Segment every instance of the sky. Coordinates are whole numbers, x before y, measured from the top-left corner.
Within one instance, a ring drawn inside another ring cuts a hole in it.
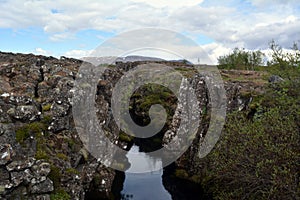
[[[268,43],[273,39],[283,47],[288,48],[300,40],[300,5],[298,0],[226,0],[222,1],[216,0],[76,0],[0,0],[0,51],[8,52],[31,53],[57,57],[64,56],[79,58],[87,56],[96,48],[104,42],[125,32],[147,28],[157,28],[176,32],[195,41],[210,57],[213,63],[217,62],[218,57],[227,54],[235,47],[268,52]],[[187,53],[193,49],[185,48]]]

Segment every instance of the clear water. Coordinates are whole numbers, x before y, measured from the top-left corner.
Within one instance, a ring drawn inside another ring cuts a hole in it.
[[[148,155],[142,152],[139,152],[139,147],[134,145],[130,150],[131,154],[127,154],[127,157],[130,163],[134,163],[125,173],[125,180],[123,184],[123,190],[121,191],[122,199],[131,200],[172,200],[171,196],[168,192],[164,187],[162,181],[163,170],[155,171],[147,173],[131,173],[134,171],[141,171],[144,169],[156,169],[163,164],[159,158],[148,157]],[[135,156],[130,156],[134,153],[139,155],[138,158]]]

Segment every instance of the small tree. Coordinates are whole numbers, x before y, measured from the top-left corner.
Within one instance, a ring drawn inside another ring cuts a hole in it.
[[[285,68],[287,66],[294,66],[299,67],[300,65],[300,51],[298,47],[298,43],[296,42],[294,42],[292,47],[288,50],[284,51],[280,45],[273,40],[269,43],[269,46],[272,51],[272,61],[268,64],[271,65],[279,64],[281,68]]]
[[[250,69],[254,70],[254,66],[258,66],[263,64],[263,60],[264,54],[260,51],[247,51],[243,48],[244,49],[235,48],[232,53],[228,54],[229,55],[222,56],[218,58],[218,62],[220,67],[230,69],[245,69],[249,70]]]

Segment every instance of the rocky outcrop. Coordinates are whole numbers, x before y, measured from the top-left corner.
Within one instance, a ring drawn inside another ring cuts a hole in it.
[[[115,174],[114,170],[106,168],[94,159],[83,147],[75,128],[71,111],[74,79],[82,61],[63,57],[59,59],[41,56],[5,53],[0,53],[0,175],[0,199],[51,199],[83,199],[90,189],[90,184],[102,193],[102,198],[109,198],[113,179]],[[104,118],[107,110],[104,106],[100,106]],[[95,186],[95,178],[99,184]]]
[[[92,196],[95,192],[103,198],[111,199],[111,190],[115,174],[113,169],[107,168],[89,154],[83,146],[75,127],[72,112],[74,88],[74,81],[82,61],[63,57],[59,59],[41,56],[5,53],[0,53],[0,198],[6,199],[83,199],[88,196]],[[176,161],[175,168],[184,169],[186,173],[196,175],[200,174],[201,164],[198,155],[199,143],[204,136],[209,124],[210,103],[208,97],[208,93],[203,76],[197,76],[191,68],[182,62],[157,61],[158,63],[170,66],[184,73],[188,80],[196,90],[197,97],[200,103],[201,113],[201,126],[192,145],[184,155]],[[113,119],[110,107],[112,93],[112,89],[125,72],[139,65],[147,63],[146,61],[127,63],[119,62],[116,67],[109,67],[103,74],[97,86],[97,93],[95,99],[98,119],[107,131],[110,141],[124,149],[128,148],[128,141],[121,140],[118,134],[118,128]],[[242,110],[249,106],[253,94],[262,92],[263,82],[255,80],[259,73],[246,71],[227,71],[223,70],[222,75],[225,80],[225,87],[227,94],[227,111]],[[178,108],[163,139],[166,144],[176,135],[176,129],[180,120]],[[238,80],[240,76],[248,77],[244,80]]]
[[[198,131],[194,139],[192,144],[188,149],[174,164],[170,169],[167,169],[173,178],[175,176],[189,182],[189,184],[199,184],[202,176],[203,171],[205,171],[205,164],[203,164],[203,160],[199,156],[199,148],[205,137],[210,125],[211,115],[211,101],[207,87],[205,76],[197,76],[197,75],[190,78],[190,82],[195,91],[199,104],[201,116],[201,120]],[[226,113],[236,112],[240,112],[248,109],[255,96],[263,94],[267,80],[265,80],[265,74],[261,72],[236,70],[222,70],[220,71],[223,81],[224,79],[224,88],[226,92]],[[181,105],[178,105],[170,128],[164,136],[163,141],[166,145],[171,139],[175,137],[180,123],[181,111],[180,109]],[[173,195],[174,193],[174,199],[181,199],[176,197],[177,191],[180,184],[176,186],[176,181],[169,182],[170,177],[164,176],[164,185],[169,192]],[[201,187],[200,184],[196,187]]]

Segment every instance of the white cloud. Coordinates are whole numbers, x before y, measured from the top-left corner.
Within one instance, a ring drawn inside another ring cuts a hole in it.
[[[282,20],[275,23],[272,23],[261,26],[257,26],[252,28],[247,31],[244,31],[238,34],[239,41],[243,41],[243,46],[253,49],[256,48],[266,48],[271,40],[274,39],[280,44],[284,47],[288,47],[292,45],[293,42],[299,40],[300,38],[299,32],[300,22],[300,18],[297,18],[293,17],[291,22],[291,17],[286,17],[288,18],[283,18]]]
[[[285,1],[281,0],[250,0],[252,1],[248,1],[250,2],[255,6],[260,7],[264,7],[262,8],[276,6],[281,5],[285,5],[290,4],[294,5],[294,4],[298,5],[299,3],[299,1],[297,0],[283,0]]]
[[[300,14],[298,6],[299,0],[289,0],[285,1],[277,0],[263,0],[241,1],[231,0],[232,4],[216,1],[209,1],[209,7],[205,5],[208,1],[198,0],[129,0],[125,1],[113,0],[78,0],[75,4],[73,0],[57,0],[33,1],[11,0],[0,3],[0,28],[11,28],[15,30],[30,27],[40,27],[49,37],[50,41],[65,41],[69,39],[75,39],[76,32],[87,29],[94,29],[109,32],[118,33],[129,30],[147,27],[153,27],[164,28],[195,36],[201,34],[213,39],[215,43],[211,44],[209,48],[217,45],[211,53],[217,55],[229,48],[238,47],[244,47],[252,49],[257,48],[267,48],[268,42],[273,38],[286,48],[291,45],[293,41],[299,40]]]
[[[167,30],[157,29],[146,29],[140,29],[128,32],[125,32],[107,41],[94,51],[92,55],[93,57],[114,56],[141,55],[143,56],[158,57],[169,60],[182,59],[186,59],[194,63],[198,63],[198,59],[202,63],[210,64],[215,63],[216,58],[212,59],[208,55],[216,56],[220,52],[226,48],[216,45],[206,46],[205,45],[206,49],[202,47],[197,45],[197,43],[176,32]],[[209,52],[204,51],[209,49]]]
[[[133,2],[142,2],[150,5],[154,7],[160,8],[164,7],[168,7],[181,8],[187,6],[194,6],[203,2],[203,0],[169,0],[130,0]]]
[[[42,55],[49,56],[54,54],[50,51],[45,50],[41,48],[36,48],[35,51],[35,53],[39,55]]]
[[[202,45],[201,47],[203,48],[205,52],[207,52],[211,59],[212,63],[213,64],[217,64],[218,60],[217,59],[221,56],[226,55],[230,53],[232,49],[224,46],[221,44],[216,43],[212,43],[210,44]]]
[[[63,32],[65,33],[55,33],[55,34],[50,36],[50,40],[54,42],[64,41],[65,40],[70,39],[74,39],[75,37],[72,33],[68,32]]]
[[[60,20],[61,21],[55,20],[50,21],[47,25],[44,26],[44,31],[48,33],[62,32],[66,31],[67,27],[65,23],[64,23]]]
[[[91,55],[89,54],[91,54],[93,50],[71,50],[69,51],[64,53],[63,55],[67,57],[76,58],[80,59],[81,58],[86,57]]]

